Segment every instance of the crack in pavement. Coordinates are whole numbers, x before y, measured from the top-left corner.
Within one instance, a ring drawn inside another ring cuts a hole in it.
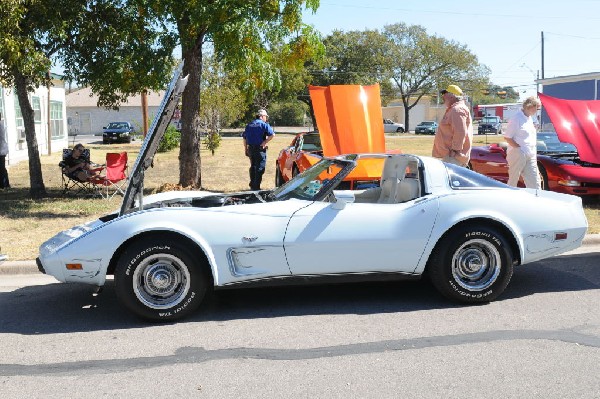
[[[600,336],[590,335],[570,330],[500,330],[485,332],[391,340],[301,349],[245,348],[232,348],[209,350],[199,347],[185,347],[177,349],[173,355],[120,359],[90,360],[42,364],[0,364],[0,376],[34,376],[63,374],[78,375],[89,373],[113,373],[126,372],[139,369],[145,369],[177,364],[195,364],[221,360],[242,359],[273,360],[293,361],[379,353],[471,344],[518,340],[545,340],[556,341],[600,349]]]

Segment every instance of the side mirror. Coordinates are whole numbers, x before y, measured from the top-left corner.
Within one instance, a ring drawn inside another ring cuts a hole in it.
[[[336,201],[332,204],[332,208],[337,210],[341,210],[345,208],[347,203],[355,203],[355,196],[353,192],[349,190],[333,190],[333,194]]]

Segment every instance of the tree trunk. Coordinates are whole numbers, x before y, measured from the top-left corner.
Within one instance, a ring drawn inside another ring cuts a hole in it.
[[[404,122],[405,128],[405,132],[407,132],[408,133],[410,129],[409,119],[409,115],[410,109],[408,104],[408,100],[405,100],[403,97],[404,113],[405,118]]]
[[[28,150],[30,182],[30,196],[35,199],[41,198],[47,196],[47,193],[44,184],[42,174],[40,158],[36,134],[35,131],[34,112],[28,98],[27,83],[25,76],[19,72],[15,72],[15,87],[25,128],[25,133]]]
[[[181,121],[182,121],[179,159],[180,165],[180,173],[179,184],[184,187],[192,186],[195,188],[202,188],[201,177],[200,136],[200,120],[199,116],[200,102],[200,83],[202,68],[202,49],[203,35],[200,36],[191,48],[186,48],[186,44],[182,45],[182,54],[184,62],[183,76],[188,76],[188,81],[182,96],[182,104]]]

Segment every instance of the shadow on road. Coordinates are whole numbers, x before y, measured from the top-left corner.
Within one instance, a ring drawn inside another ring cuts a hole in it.
[[[315,286],[228,290],[217,291],[208,299],[198,312],[182,322],[222,321],[244,319],[330,314],[361,314],[398,313],[458,307],[462,306],[446,300],[426,281],[418,281]],[[115,296],[113,283],[109,280],[102,293],[94,296],[92,286],[60,283],[26,287],[10,292],[0,293],[0,333],[35,334],[49,334],[147,327],[149,323],[139,320],[120,306]],[[579,291],[600,289],[600,270],[596,265],[600,253],[589,253],[552,258],[517,268],[511,282],[506,291],[497,301],[510,300],[540,293]]]

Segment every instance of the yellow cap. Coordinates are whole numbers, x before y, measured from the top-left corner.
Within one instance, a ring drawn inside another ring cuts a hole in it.
[[[463,94],[462,90],[456,85],[449,85],[446,89],[441,91],[441,94],[446,94],[444,93],[448,92],[457,96],[462,96]]]

